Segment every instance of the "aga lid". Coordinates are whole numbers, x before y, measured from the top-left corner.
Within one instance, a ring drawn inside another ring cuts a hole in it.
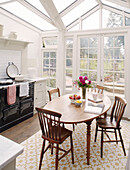
[[[13,62],[9,62],[7,67],[6,70],[7,75],[11,78],[15,78],[15,76],[19,74],[18,68],[17,67]]]

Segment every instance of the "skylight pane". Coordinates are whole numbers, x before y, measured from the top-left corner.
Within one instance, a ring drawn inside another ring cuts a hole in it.
[[[25,0],[32,5],[43,13],[49,17],[48,13],[46,11],[42,5],[39,0]]]
[[[62,17],[63,21],[66,26],[70,24],[71,23],[84,14],[97,5],[97,2],[94,0],[89,1],[91,0],[86,0],[84,1],[68,13],[64,16],[63,15],[63,19]]]
[[[70,5],[75,1],[77,0],[53,0],[53,2],[55,6],[59,13],[69,6]]]
[[[67,31],[75,31],[79,30],[79,24],[76,25]]]
[[[103,22],[102,20],[103,28],[106,28],[119,27],[123,26],[123,19],[122,15],[120,15],[116,13],[103,9],[102,12],[102,18]]]
[[[97,11],[82,21],[82,28],[83,30],[94,29],[99,29],[99,10]]]
[[[50,24],[46,21],[37,15],[33,13],[33,12],[29,10],[25,7],[19,3],[17,2],[13,2],[9,4],[2,5],[3,8],[15,15],[29,23],[42,30],[46,30],[57,29],[54,26]]]

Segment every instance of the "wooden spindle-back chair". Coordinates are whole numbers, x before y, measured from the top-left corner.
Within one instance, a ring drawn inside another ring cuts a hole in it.
[[[98,131],[101,131],[101,157],[103,157],[103,143],[108,142],[117,142],[115,143],[121,142],[125,157],[126,155],[125,149],[124,145],[120,129],[121,129],[120,123],[124,113],[125,109],[125,108],[127,104],[126,100],[120,97],[116,96],[115,95],[115,100],[112,108],[111,113],[110,119],[105,118],[101,118],[97,119],[96,126],[95,138],[95,142],[96,142],[97,134]],[[116,134],[115,135],[116,140],[111,140],[107,132],[111,132]],[[104,133],[106,134],[109,140],[108,141],[104,141],[103,138]],[[117,134],[116,130],[118,130],[119,134],[120,140],[117,139]],[[98,127],[102,128],[100,129],[102,130],[98,130]],[[110,130],[115,130],[113,131]]]
[[[58,97],[60,97],[60,89],[59,88],[55,88],[57,89],[48,90],[49,98],[50,101],[52,101],[52,95],[56,93],[58,94]],[[75,128],[74,124],[73,123],[73,132]],[[64,127],[64,124],[63,125]]]
[[[94,89],[98,91],[96,92],[103,94],[104,88],[104,87],[100,85],[96,85],[96,89]]]
[[[58,95],[59,98],[60,96],[60,92],[59,88],[55,88],[57,89],[48,90],[49,98],[50,102],[52,99],[52,95],[55,93],[59,94]]]
[[[88,88],[88,91],[91,92],[96,92],[102,94],[103,94],[104,88],[104,87],[100,85],[96,85],[96,87],[94,88]]]
[[[39,170],[41,169],[42,161],[44,153],[49,149],[47,148],[51,148],[51,154],[53,154],[53,148],[56,148],[56,159],[55,164],[56,170],[58,169],[58,161],[61,159],[71,151],[72,159],[72,163],[74,163],[73,145],[72,136],[72,131],[69,130],[63,127],[61,127],[61,124],[60,119],[62,115],[59,113],[52,111],[44,109],[38,108],[36,108],[36,109],[38,113],[39,120],[42,132],[43,143],[41,153],[40,159]],[[64,142],[66,138],[67,138],[70,137],[71,148],[68,150],[67,151],[59,147],[59,143],[60,144]],[[59,150],[63,151],[65,153],[60,157],[58,157]],[[49,145],[48,145],[45,150],[45,142],[46,140],[49,141]],[[56,146],[53,145],[56,144]]]

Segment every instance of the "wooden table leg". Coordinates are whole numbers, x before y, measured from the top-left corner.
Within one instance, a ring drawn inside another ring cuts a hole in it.
[[[86,150],[87,154],[86,152],[87,161],[87,165],[90,165],[90,161],[89,163],[90,157],[90,146],[91,132],[91,122],[86,122],[87,126],[87,134],[86,135],[87,141],[86,148],[87,146]]]

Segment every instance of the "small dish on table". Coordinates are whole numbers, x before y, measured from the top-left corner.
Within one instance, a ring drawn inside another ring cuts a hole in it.
[[[79,101],[81,97],[79,95],[73,94],[75,95],[70,95],[69,98],[72,104],[73,103],[74,104],[78,99]]]
[[[82,103],[82,101],[80,100],[76,100],[75,103],[75,104],[78,108]]]

